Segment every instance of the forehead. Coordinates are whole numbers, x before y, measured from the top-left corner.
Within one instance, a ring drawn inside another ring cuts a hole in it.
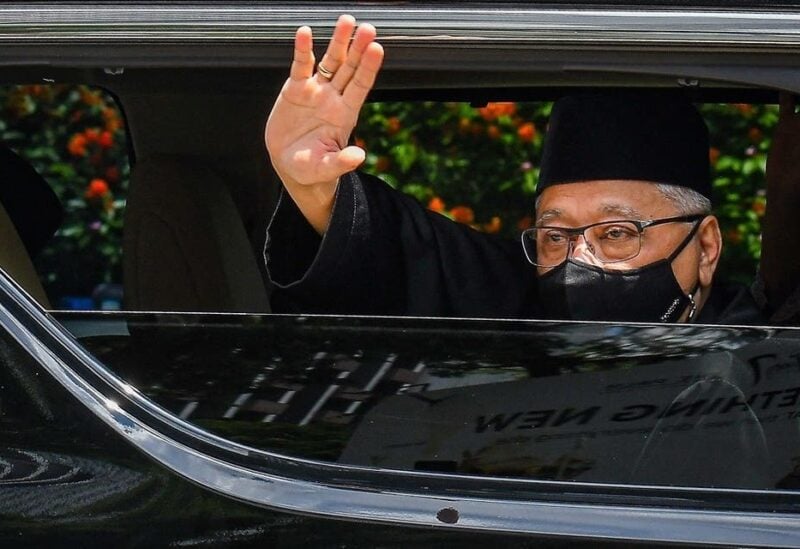
[[[539,197],[536,214],[537,221],[556,219],[583,224],[610,218],[649,219],[678,214],[674,204],[660,192],[656,184],[647,181],[625,180],[601,180],[554,185],[545,189]]]

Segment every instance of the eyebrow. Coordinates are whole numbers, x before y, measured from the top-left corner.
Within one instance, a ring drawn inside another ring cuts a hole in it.
[[[554,219],[559,217],[563,214],[562,210],[558,209],[548,209],[541,213],[541,215],[537,218],[536,223],[537,224]]]
[[[610,203],[603,203],[600,210],[605,214],[611,214],[618,215],[622,218],[627,219],[631,219],[642,220],[647,218],[643,214],[634,208],[625,205]]]
[[[601,205],[600,211],[604,214],[609,215],[616,215],[623,219],[628,219],[643,220],[648,218],[634,208],[624,205],[612,203],[605,203]],[[563,211],[557,208],[554,208],[543,211],[536,220],[537,225],[563,216]]]

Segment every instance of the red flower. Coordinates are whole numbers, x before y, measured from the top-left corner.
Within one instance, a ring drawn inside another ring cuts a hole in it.
[[[729,230],[725,232],[725,238],[734,245],[742,242],[743,238],[742,234],[739,230],[734,228]]]
[[[85,192],[85,199],[97,199],[103,197],[109,193],[109,187],[106,181],[100,178],[96,178],[91,180]]]
[[[492,121],[502,116],[512,116],[516,111],[516,104],[512,102],[496,102],[492,103],[489,103],[484,107],[478,109],[481,116],[487,121]]]
[[[466,206],[456,206],[449,211],[453,219],[458,222],[468,224],[474,222],[474,211],[470,207]]]
[[[103,131],[100,135],[98,141],[101,147],[106,148],[110,148],[114,145],[114,141],[113,134],[109,131]]]
[[[69,140],[67,146],[68,152],[74,156],[85,156],[87,153],[87,141],[86,137],[82,134],[78,133],[73,135]]]
[[[493,216],[489,223],[484,224],[483,231],[487,233],[494,234],[498,233],[502,227],[502,222],[501,218],[497,216]]]
[[[501,132],[498,126],[497,126],[493,124],[487,127],[487,134],[489,138],[494,140],[498,139],[501,135]]]
[[[435,196],[428,202],[428,209],[437,212],[443,212],[445,209],[445,203],[439,196]]]
[[[712,166],[715,166],[720,156],[720,150],[714,147],[710,147],[709,150],[709,161]]]
[[[517,133],[520,139],[525,142],[531,142],[536,136],[536,129],[534,123],[528,122],[523,124],[518,128]]]
[[[97,128],[88,128],[84,131],[84,135],[89,142],[97,142],[100,137],[100,130]]]
[[[386,119],[386,130],[389,135],[395,135],[400,130],[402,126],[401,122],[399,118],[395,116]]]
[[[763,138],[763,133],[758,127],[753,127],[748,130],[748,136],[749,140],[753,143],[759,143]]]

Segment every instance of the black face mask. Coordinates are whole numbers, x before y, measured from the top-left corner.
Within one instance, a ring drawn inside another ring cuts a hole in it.
[[[540,276],[538,282],[540,302],[547,318],[566,320],[588,320],[642,322],[675,322],[691,304],[689,320],[694,316],[696,308],[693,298],[696,288],[688,296],[684,293],[674,275],[671,263],[687,245],[698,229],[700,222],[697,222],[687,237],[669,257],[636,269],[617,271],[609,271],[568,258],[564,263]]]

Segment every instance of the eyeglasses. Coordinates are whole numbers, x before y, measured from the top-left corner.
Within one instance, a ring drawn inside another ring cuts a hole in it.
[[[566,261],[573,250],[578,237],[583,237],[588,251],[603,264],[623,262],[634,258],[640,253],[642,246],[642,235],[645,229],[654,226],[669,223],[685,223],[699,221],[707,216],[703,214],[697,214],[643,221],[633,220],[624,220],[606,221],[575,228],[544,226],[533,227],[524,231],[521,236],[524,251],[529,263],[539,267],[555,267]]]

